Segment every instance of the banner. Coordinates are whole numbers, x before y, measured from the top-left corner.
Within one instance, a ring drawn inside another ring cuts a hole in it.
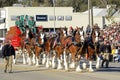
[[[48,21],[48,16],[46,15],[36,15],[36,21]]]

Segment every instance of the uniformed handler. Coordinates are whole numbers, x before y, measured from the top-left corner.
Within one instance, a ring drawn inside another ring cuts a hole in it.
[[[2,51],[3,57],[5,61],[5,67],[4,72],[6,73],[8,69],[9,74],[10,73],[12,73],[12,69],[13,57],[15,60],[15,50],[13,46],[11,45],[11,41],[9,40],[10,41],[6,41],[4,46],[2,47]]]
[[[36,24],[33,17],[31,16],[30,15],[30,20],[28,20],[28,26],[30,30],[31,28],[32,33],[35,33],[36,35],[36,27],[35,29]]]
[[[25,28],[24,27],[23,22],[20,18],[20,16],[18,16],[16,21],[15,22],[15,26],[16,24],[17,28],[18,26],[22,33],[26,32],[25,31]],[[21,17],[22,17],[22,16],[21,15]]]

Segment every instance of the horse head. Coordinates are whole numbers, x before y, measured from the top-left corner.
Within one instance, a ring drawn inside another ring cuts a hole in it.
[[[92,36],[92,40],[94,44],[98,43],[99,41],[99,34],[100,34],[98,30],[93,30],[91,36]]]
[[[40,34],[41,42],[43,44],[44,44],[44,40],[45,34],[43,33]]]
[[[65,29],[63,29],[63,33],[64,37],[67,37],[67,30]]]
[[[97,30],[93,29],[91,36],[92,36],[92,41],[94,45],[95,49],[95,54],[98,50],[96,49],[99,49],[99,38],[100,32]]]
[[[83,44],[85,41],[84,32],[83,28],[78,28],[78,29],[75,35],[78,36],[77,38],[76,36],[77,40],[79,36],[79,38],[80,39],[76,41],[80,41],[78,42]]]
[[[26,29],[26,39],[30,38],[29,37],[30,29]]]

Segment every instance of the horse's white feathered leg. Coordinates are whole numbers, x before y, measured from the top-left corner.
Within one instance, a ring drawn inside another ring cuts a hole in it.
[[[49,62],[49,58],[47,54],[47,56],[46,67],[47,68],[49,68],[50,67]]]
[[[72,60],[70,59],[72,58],[71,55],[72,54],[67,55],[69,56],[68,59],[68,63],[71,63]]]
[[[85,62],[83,64],[82,63],[83,69],[87,69],[87,64]]]
[[[63,69],[62,64],[61,66],[61,61],[58,57],[57,61],[58,59],[58,64],[57,68],[58,70]]]
[[[92,61],[89,61],[89,71],[92,72],[94,71],[92,67]]]
[[[80,66],[80,62],[79,62],[77,67],[76,68],[77,73],[78,72],[82,72],[82,70]]]
[[[23,54],[23,64],[26,64],[25,55],[23,52],[22,56]]]
[[[52,59],[52,67],[53,69],[56,68],[55,58],[55,54]]]
[[[36,66],[39,66],[39,58],[36,57]]]
[[[42,64],[45,64],[46,60],[46,54],[43,54]]]
[[[13,64],[16,64],[16,60],[13,55]]]
[[[28,57],[28,61],[29,59],[28,65],[32,65],[32,62],[31,57]]]
[[[34,65],[36,63],[35,58],[35,54],[33,53],[32,61]]]
[[[96,69],[99,69],[100,67],[100,57],[98,55],[97,58]]]
[[[68,65],[66,53],[64,50],[64,62],[65,70],[68,70]]]
[[[70,68],[75,68],[75,61],[71,61],[73,62],[70,64]]]

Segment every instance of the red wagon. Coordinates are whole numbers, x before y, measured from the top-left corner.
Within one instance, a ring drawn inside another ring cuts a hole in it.
[[[14,26],[10,27],[10,28],[6,35],[5,40],[11,40],[12,44],[13,45],[15,49],[20,46],[20,43],[21,39],[19,35],[21,34],[21,33],[20,29],[16,26]]]

